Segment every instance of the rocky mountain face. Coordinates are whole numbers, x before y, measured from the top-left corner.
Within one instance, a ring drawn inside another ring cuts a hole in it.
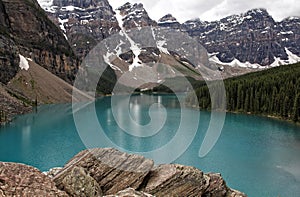
[[[177,20],[177,19],[170,14],[168,14],[166,15],[160,19],[159,18],[158,25],[160,27],[166,28],[177,29],[181,29],[181,25]]]
[[[66,37],[79,58],[85,57],[90,50],[98,43],[109,36],[118,32],[120,28],[116,19],[115,13],[107,0],[54,0],[52,6],[47,6],[40,1],[41,4],[48,13],[48,14],[53,21],[55,23],[59,26]]]
[[[64,168],[57,168],[49,172],[43,173],[32,167],[21,164],[9,163],[0,163],[0,196],[80,196],[99,197],[104,196],[108,197],[135,196],[139,197],[166,196],[191,196],[230,197],[245,197],[246,195],[238,191],[229,188],[220,174],[210,173],[206,174],[196,168],[192,167],[175,164],[167,164],[155,166],[152,160],[140,156],[123,153],[115,149],[101,149],[84,150],[78,154],[67,163]]]
[[[76,58],[71,48],[57,27],[50,21],[45,13],[39,6],[36,0],[0,0],[0,7],[1,12],[0,17],[0,46],[1,44],[0,53],[0,82],[7,84],[15,75],[19,69],[19,65],[20,59],[19,54],[31,59],[54,74],[67,81],[70,82],[74,79],[74,75],[78,66]]]
[[[94,41],[98,41],[111,35],[123,28],[126,30],[149,26],[166,28],[180,30],[187,33],[195,39],[208,50],[211,62],[222,65],[255,68],[261,68],[267,66],[276,66],[284,64],[294,63],[300,61],[300,50],[299,46],[300,38],[300,17],[291,17],[279,22],[274,21],[274,20],[265,9],[254,9],[242,14],[229,16],[218,21],[209,22],[198,19],[190,20],[181,24],[170,14],[163,17],[157,22],[151,19],[148,15],[142,4],[133,4],[127,3],[119,8],[114,12],[108,2],[104,0],[92,1],[77,0],[77,1],[66,1],[54,1],[52,6],[44,7],[48,14],[58,19],[63,30],[65,31],[70,42],[80,48],[78,53],[83,55],[87,54],[92,45],[87,46],[81,42],[75,42],[72,35],[81,33],[88,36]],[[89,13],[87,7],[95,9],[99,12],[105,8],[106,12],[102,12],[101,19],[92,14],[95,12]],[[98,21],[103,19],[106,23],[95,23],[90,21]],[[122,15],[122,21],[116,21],[118,15]],[[100,28],[105,33],[96,35]],[[74,28],[74,16],[76,19],[76,28]],[[102,4],[101,8],[97,5]]]
[[[74,80],[78,68],[79,62],[71,47],[60,30],[48,17],[36,0],[0,0],[0,85],[1,89],[0,94],[0,98],[1,102],[0,107],[0,123],[6,122],[11,120],[12,116],[30,111],[30,105],[37,101],[36,103],[48,103],[54,97],[61,95],[71,94],[72,90],[71,84]],[[55,89],[56,93],[46,99],[47,94],[54,91]],[[65,102],[65,98],[61,100],[57,98],[56,102]],[[55,87],[56,85],[61,87]]]
[[[299,46],[300,42],[300,18],[296,17],[288,18],[280,22],[276,22],[268,13],[265,9],[253,9],[243,14],[230,16],[217,21],[210,22],[202,21],[199,19],[188,21],[182,24],[181,29],[193,37],[197,38],[202,45],[214,56],[217,57],[218,62],[229,63],[233,62],[237,60],[246,66],[247,61],[249,66],[277,66],[281,64],[295,63],[295,62],[300,61],[300,50]]]
[[[210,65],[208,59],[207,52],[202,46],[198,46],[197,64],[190,61],[187,57],[195,55],[189,53],[181,46],[177,45],[181,35],[171,35],[174,30],[166,31],[159,31],[157,22],[151,19],[142,4],[133,4],[127,3],[114,11],[106,0],[82,1],[84,0],[70,1],[55,1],[51,4],[43,4],[43,0],[39,2],[47,12],[51,19],[59,25],[74,49],[81,58],[85,57],[95,45],[101,42],[101,46],[96,50],[104,52],[96,55],[100,62],[106,63],[102,67],[107,66],[107,72],[110,76],[103,84],[113,84],[124,73],[130,71],[125,83],[121,83],[125,86],[133,86],[136,84],[146,84],[138,88],[147,89],[155,87],[166,79],[181,76],[189,76],[195,79],[203,79],[198,69],[204,69],[206,73],[211,71]],[[166,16],[164,22],[175,19],[171,16]],[[161,64],[172,65],[171,67],[162,68]],[[102,90],[101,91],[109,94],[112,90]],[[170,40],[171,37],[177,37],[177,40]],[[81,40],[88,37],[83,43]],[[172,44],[175,45],[168,50],[168,49]],[[177,72],[174,70],[180,70],[181,72]],[[178,27],[179,22],[175,23]],[[86,67],[85,70],[91,70]],[[111,88],[115,85],[109,85]],[[87,76],[84,72],[82,75]]]
[[[157,22],[151,19],[141,3],[137,4],[133,4],[127,3],[126,4],[118,8],[117,10],[122,17],[122,24],[119,23],[119,25],[123,27],[120,28],[124,28],[127,30],[137,28],[153,26],[157,26]]]

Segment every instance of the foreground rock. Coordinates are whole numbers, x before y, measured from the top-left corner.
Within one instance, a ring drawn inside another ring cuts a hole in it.
[[[220,174],[205,174],[201,171],[193,167],[186,166],[175,164],[165,164],[157,167],[152,170],[148,176],[147,182],[142,189],[144,191],[153,195],[158,196],[197,196],[217,196],[215,197],[224,196],[232,196],[241,197],[245,195],[237,191],[235,191],[227,187],[225,182]]]
[[[131,155],[124,153],[120,152],[115,149],[93,149],[91,150],[86,150],[81,152],[72,159],[53,179],[59,188],[63,190],[68,185],[63,180],[71,174],[73,169],[78,167],[84,169],[90,176],[94,178],[101,187],[105,195],[114,194],[129,187],[136,189],[141,185],[147,175],[153,167],[154,164],[152,160],[148,159],[138,155]]]
[[[153,167],[153,161],[137,155],[132,155],[120,152],[115,149],[93,149],[83,151],[74,157],[53,179],[59,189],[66,191],[66,188],[75,183],[74,181],[63,181],[74,179],[74,170],[79,169],[87,173],[81,178],[88,180],[88,176],[93,177],[100,186],[104,195],[114,196],[146,196],[149,194],[156,196],[225,196],[232,196],[241,197],[246,195],[228,188],[220,174],[205,174],[201,171],[195,168],[176,164],[166,164]],[[69,194],[76,192],[76,190],[80,190],[80,186],[77,184],[70,193],[68,189]],[[89,186],[87,190],[92,190]]]
[[[34,168],[20,164],[4,163],[0,163],[0,196],[64,196],[97,197],[101,196],[110,197],[150,197],[155,196],[159,197],[172,196],[190,196],[221,197],[245,197],[246,195],[238,191],[233,190],[228,187],[220,174],[209,173],[205,174],[201,171],[193,167],[186,166],[175,164],[165,164],[154,167],[153,161],[138,155],[123,153],[115,149],[104,148],[106,149],[94,149],[82,151],[72,159],[61,169],[57,168],[47,173],[48,177]]]
[[[25,197],[38,196],[57,197],[57,196],[61,197],[68,196],[65,192],[59,190],[51,180],[51,179],[36,169],[32,167],[21,164],[11,163],[0,163],[0,196],[21,196]]]
[[[129,188],[124,190],[123,190],[114,195],[108,195],[103,197],[153,197],[155,196],[146,193],[137,191],[131,188]]]

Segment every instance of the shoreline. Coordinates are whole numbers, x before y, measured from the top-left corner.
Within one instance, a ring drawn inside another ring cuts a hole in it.
[[[289,119],[281,118],[283,117],[267,114],[260,114],[249,112],[234,111],[230,111],[226,110],[226,113],[238,114],[256,116],[268,118],[275,120],[281,121],[287,123],[298,126],[300,126],[300,122],[295,122]],[[28,112],[28,109],[26,110],[8,117],[7,121],[2,121],[0,118],[0,128],[11,122],[18,116],[28,114],[33,112],[34,107],[38,107],[43,105],[54,104],[72,104],[72,101],[68,102],[60,102],[50,103],[40,104],[36,106],[31,106],[31,108]],[[144,92],[136,92],[132,94],[133,96],[148,95],[163,95],[161,96],[170,95],[176,95],[175,93],[157,92],[150,93],[148,92],[142,93]],[[194,105],[190,105],[186,103],[185,104],[186,107],[196,109],[200,111],[206,111],[211,112],[211,110],[202,109],[199,107]],[[106,97],[110,97],[114,95],[110,94],[105,94],[107,95],[102,95],[96,98],[97,99],[103,98]],[[183,94],[186,92],[182,93]]]
[[[285,119],[279,116],[272,115],[268,114],[258,114],[249,112],[233,111],[226,110],[226,113],[239,114],[244,115],[257,116],[261,117],[268,118],[275,120],[280,121],[291,124],[298,126],[300,126],[300,122],[295,122],[289,119]],[[211,112],[211,110],[206,109],[202,109],[198,106],[194,105],[192,105],[185,103],[186,104],[185,106],[195,109],[199,110],[199,111],[203,110],[201,111],[206,111]]]

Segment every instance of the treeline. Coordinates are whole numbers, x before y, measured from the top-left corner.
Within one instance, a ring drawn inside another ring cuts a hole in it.
[[[226,91],[227,110],[230,111],[269,115],[283,118],[284,119],[292,120],[295,122],[300,122],[300,63],[291,65],[283,66],[249,74],[242,76],[225,80],[224,82]],[[210,93],[206,85],[203,85],[195,90],[196,92],[200,109],[211,109],[211,102]],[[189,96],[186,102],[192,105],[195,103]],[[213,95],[215,88],[210,88]]]

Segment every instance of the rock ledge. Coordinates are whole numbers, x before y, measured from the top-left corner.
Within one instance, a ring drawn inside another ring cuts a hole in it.
[[[97,148],[95,149],[85,150],[79,153],[74,157],[61,169],[57,168],[46,175],[32,167],[21,164],[11,163],[0,163],[0,196],[79,196],[96,197],[100,196],[115,197],[126,197],[179,196],[196,196],[219,197],[245,197],[246,195],[240,192],[227,187],[226,183],[223,179],[220,174],[209,173],[205,174],[196,168],[177,164],[167,164],[155,166],[153,161],[138,155],[123,153],[115,149],[109,148]]]

